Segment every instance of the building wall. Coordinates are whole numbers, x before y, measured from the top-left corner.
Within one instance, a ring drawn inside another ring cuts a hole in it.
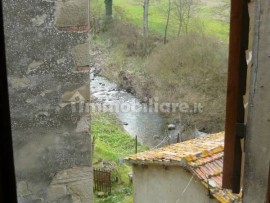
[[[268,180],[270,160],[270,93],[270,85],[269,81],[270,75],[270,19],[270,0],[257,0],[255,3],[255,10],[254,30],[253,53],[253,64],[251,70],[251,82],[250,89],[249,110],[247,126],[247,136],[245,140],[245,163],[244,186],[244,202],[247,203],[251,202],[262,203],[266,202],[266,198],[268,187]]]
[[[89,55],[88,50],[89,11],[88,0],[3,0],[6,50],[13,135],[13,139],[18,196],[19,203],[30,203],[34,202],[45,203],[87,203],[92,202],[91,141],[90,143],[88,115],[74,110],[75,105],[63,100],[64,95],[69,95],[72,99],[72,92],[80,92],[82,97],[89,100]]]
[[[134,203],[210,203],[215,203],[219,201],[213,199],[208,198],[208,191],[196,177],[192,177],[192,175],[180,167],[169,167],[166,171],[163,166],[155,165],[145,167],[137,165],[133,167],[134,201]]]

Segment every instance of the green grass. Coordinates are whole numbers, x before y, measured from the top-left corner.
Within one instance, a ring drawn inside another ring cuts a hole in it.
[[[213,8],[202,7],[196,10],[196,16],[201,16],[200,18],[196,17],[192,18],[190,23],[191,29],[197,30],[197,26],[203,26],[204,31],[208,34],[213,35],[224,40],[228,40],[229,32],[229,24],[217,19],[211,18],[211,16],[214,12]],[[149,29],[162,35],[164,34],[164,30],[166,22],[166,11],[168,6],[165,0],[161,0],[160,3],[154,2],[150,2],[149,15]],[[142,1],[130,0],[114,0],[114,6],[121,7],[128,19],[138,26],[142,28],[143,20],[143,12]],[[178,28],[178,23],[176,18],[173,14],[171,18],[168,31],[169,35],[176,36]]]
[[[219,38],[224,40],[228,40],[229,38],[229,25],[226,23],[221,21],[217,21],[209,18],[205,18],[202,20],[203,26],[204,24],[205,31],[206,33],[210,33],[215,36]]]
[[[191,30],[198,30],[198,26],[203,28],[206,33],[214,36],[219,38],[223,40],[228,40],[229,34],[229,23],[224,22],[223,20],[219,20],[213,17],[215,12],[215,8],[212,8],[203,6],[196,9],[195,16],[191,20],[190,24]],[[142,1],[138,0],[114,0],[113,2],[114,10],[115,14],[129,21],[142,28],[143,24],[143,10]],[[167,16],[166,11],[168,7],[167,2],[168,1],[162,0],[158,1],[154,1],[150,2],[149,13],[149,30],[155,32],[163,36]],[[172,14],[168,30],[169,36],[177,36],[178,25],[177,18]],[[94,11],[99,13],[99,15],[104,15],[104,5],[103,0],[93,0],[91,4]]]
[[[113,183],[112,194],[107,197],[103,198],[99,198],[95,197],[94,202],[97,203],[101,202],[108,203],[127,203],[132,202],[132,185],[129,183],[128,174],[132,170],[131,167],[125,164],[119,164],[118,160],[134,153],[135,149],[135,142],[133,138],[128,134],[120,127],[119,122],[114,115],[102,113],[92,114],[91,130],[92,132],[92,137],[96,137],[94,149],[94,161],[93,159],[94,166],[101,159],[112,164],[116,166],[113,172],[113,177],[115,174],[119,179],[119,183]],[[148,149],[148,148],[139,144],[138,151],[144,151]]]
[[[149,9],[149,29],[162,35],[163,35],[166,22],[166,15],[165,11],[167,6],[164,2],[165,1],[161,1],[160,5],[159,3],[151,2]],[[142,27],[143,23],[143,12],[142,1],[130,0],[114,0],[114,6],[121,7],[126,15],[128,20],[132,21],[135,24],[140,27]],[[172,34],[178,29],[174,26],[169,26],[169,30],[168,30],[170,34]],[[172,19],[172,23],[173,25],[173,21]]]
[[[91,125],[92,137],[95,136],[96,138],[94,157],[94,162],[99,160],[101,158],[110,161],[118,161],[119,158],[123,158],[129,155],[134,154],[135,148],[135,140],[127,133],[120,127],[119,122],[114,115],[107,114],[103,113],[99,113],[95,115],[94,114]],[[138,151],[145,151],[147,148],[139,144]]]

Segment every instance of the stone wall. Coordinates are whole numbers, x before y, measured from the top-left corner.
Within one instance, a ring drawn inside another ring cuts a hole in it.
[[[253,51],[251,72],[250,91],[248,108],[249,110],[248,114],[247,131],[245,142],[245,158],[244,193],[243,202],[248,202],[265,203],[268,190],[268,181],[270,161],[270,114],[269,116],[270,108],[270,85],[269,81],[270,75],[270,23],[269,25],[270,17],[270,0],[259,0],[255,1],[255,8],[254,13],[255,17],[254,22],[254,26]]]
[[[91,143],[89,133],[89,115],[74,111],[74,103],[89,102],[89,57],[88,36],[89,4],[88,0],[4,0],[4,18],[9,86],[13,132],[14,151],[17,182],[18,198],[20,203],[44,202],[53,203],[59,202],[63,203],[67,202],[86,203],[91,202],[92,196]],[[63,178],[64,182],[59,181],[59,177]]]

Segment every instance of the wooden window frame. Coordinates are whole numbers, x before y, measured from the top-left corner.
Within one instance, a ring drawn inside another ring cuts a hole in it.
[[[246,93],[247,68],[246,55],[246,50],[248,49],[249,35],[249,25],[248,0],[231,0],[230,36],[229,45],[229,53],[228,76],[228,82],[227,97],[226,110],[225,133],[224,159],[223,174],[223,188],[231,189],[235,193],[240,193],[241,181],[242,174],[241,174],[243,150],[241,144],[242,140],[245,136],[245,113],[243,97]]]

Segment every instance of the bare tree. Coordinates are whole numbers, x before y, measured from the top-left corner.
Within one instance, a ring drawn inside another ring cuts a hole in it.
[[[102,12],[101,14],[101,10],[103,12],[102,8],[103,6],[103,2],[97,1],[93,4],[90,4],[90,28],[91,28],[90,32],[96,34],[100,31],[102,26],[101,23],[101,18],[102,20],[104,16]]]
[[[222,0],[220,6],[219,6],[215,8],[215,12],[214,13],[220,17],[218,18],[225,20],[223,21],[229,22],[230,20],[230,10],[231,4],[230,0]]]
[[[149,0],[144,0],[144,6],[143,4],[144,12],[144,19],[143,17],[144,21],[143,27],[144,29],[144,37],[147,38],[148,38],[148,29],[149,31],[148,24],[149,8]]]
[[[186,34],[188,31],[188,30],[190,19],[192,15],[192,7],[194,3],[194,1],[192,0],[175,0],[174,3],[175,11],[177,18],[179,22],[178,27],[178,31],[177,35],[178,37],[180,36],[181,32],[185,31]]]
[[[168,43],[167,42],[167,38],[168,28],[170,20],[171,12],[172,8],[171,7],[171,0],[168,0],[168,6],[167,13],[167,17],[165,29],[164,36],[164,44]]]

